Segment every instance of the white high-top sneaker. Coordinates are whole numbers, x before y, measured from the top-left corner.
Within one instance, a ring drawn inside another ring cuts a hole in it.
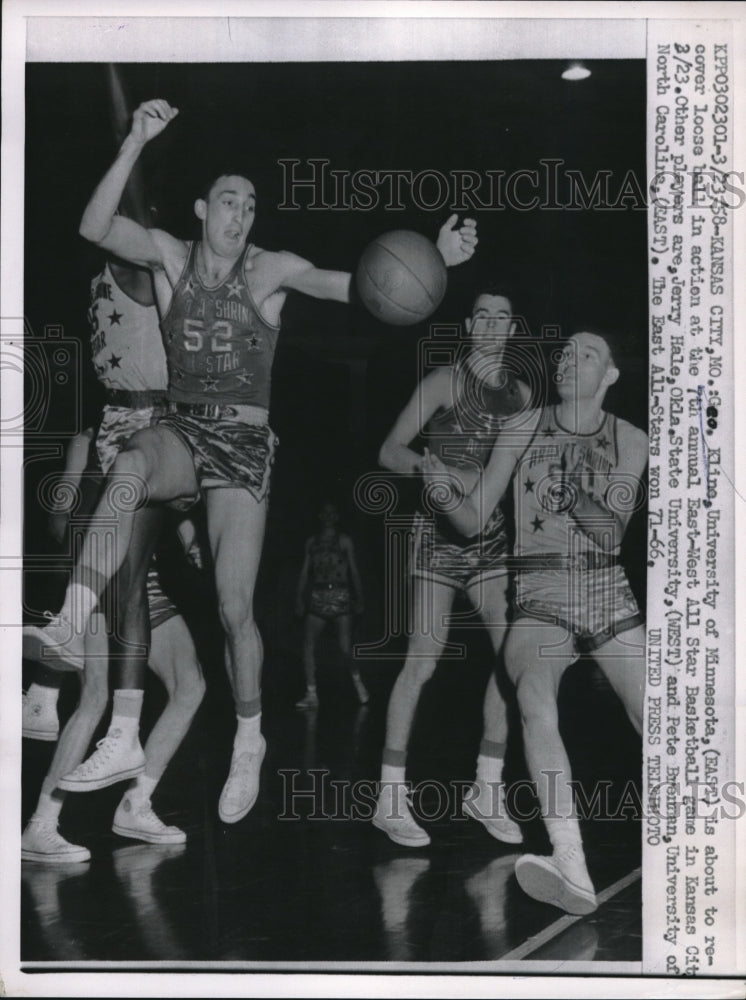
[[[372,821],[374,826],[381,830],[394,842],[400,845],[410,847],[420,847],[428,845],[431,841],[430,837],[415,821],[410,811],[410,804],[406,783],[398,783],[383,782]]]
[[[556,846],[551,856],[524,855],[516,861],[515,873],[520,886],[532,898],[551,904],[572,914],[582,915],[594,912],[598,906],[594,888],[587,870],[583,849],[579,842]]]
[[[72,622],[62,614],[55,615],[47,611],[43,613],[49,622],[44,627],[34,626],[23,627],[22,657],[28,659],[55,670],[68,671],[73,670],[81,672],[84,668],[84,640],[82,635],[75,634]]]
[[[508,815],[505,799],[503,782],[485,782],[477,779],[466,791],[462,803],[463,814],[480,822],[491,836],[504,843],[519,844],[524,840],[519,825]]]
[[[144,753],[138,741],[133,744],[130,737],[118,728],[111,728],[104,739],[98,741],[96,751],[73,771],[59,779],[58,787],[64,790],[81,792],[98,790],[120,781],[136,777],[145,770],[146,762]]]

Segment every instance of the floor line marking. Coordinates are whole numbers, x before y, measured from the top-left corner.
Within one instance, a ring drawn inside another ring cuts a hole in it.
[[[531,937],[514,949],[500,957],[499,961],[522,960],[584,917],[580,915],[572,915],[568,914],[559,918],[542,931]],[[641,869],[639,867],[617,881],[597,895],[597,900],[600,907],[637,880],[641,878]]]

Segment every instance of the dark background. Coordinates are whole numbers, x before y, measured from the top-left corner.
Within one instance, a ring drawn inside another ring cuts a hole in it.
[[[610,60],[591,64],[592,78],[571,84],[559,78],[565,64],[553,61],[267,65],[138,64],[119,67],[131,104],[159,95],[180,109],[179,116],[142,156],[150,203],[158,209],[158,225],[185,239],[200,235],[192,207],[204,177],[213,168],[244,172],[256,182],[259,210],[251,240],[267,249],[290,249],[322,267],[351,270],[369,239],[391,228],[415,228],[434,239],[449,211],[426,212],[408,202],[405,211],[279,211],[283,196],[280,158],[329,158],[332,169],[499,170],[540,169],[541,159],[558,158],[592,182],[596,170],[610,171],[613,198],[630,170],[645,188],[645,62]],[[368,611],[360,630],[372,639],[380,637],[384,518],[356,511],[351,492],[358,475],[375,469],[377,449],[417,381],[419,346],[429,327],[386,328],[358,306],[322,303],[292,293],[287,302],[273,379],[271,421],[281,440],[274,473],[270,518],[258,592],[259,612],[269,642],[290,643],[284,624],[305,537],[314,530],[319,502],[328,495],[340,501],[356,542],[368,589]],[[116,150],[104,65],[28,65],[26,82],[25,307],[34,365],[26,402],[36,415],[27,436],[26,543],[28,555],[42,560],[39,573],[29,560],[26,594],[27,612],[50,606],[49,590],[60,583],[44,561],[50,549],[37,490],[41,478],[61,465],[56,449],[99,407],[98,388],[87,361],[86,307],[90,278],[103,265],[100,253],[76,234],[83,206]],[[543,326],[560,327],[563,334],[592,323],[620,334],[624,349],[623,390],[609,396],[609,408],[641,427],[647,420],[647,331],[646,212],[632,206],[617,211],[589,210],[477,211],[480,245],[473,260],[450,272],[447,297],[429,322],[460,323],[475,292],[484,278],[509,280],[530,334],[539,341]],[[628,533],[625,555],[634,589],[644,601],[644,519],[637,514]],[[81,346],[59,353],[60,340]]]

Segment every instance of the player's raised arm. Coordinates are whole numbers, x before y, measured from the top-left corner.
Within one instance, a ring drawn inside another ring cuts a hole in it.
[[[308,261],[287,251],[276,254],[280,278],[279,287],[286,290],[295,290],[316,298],[345,302],[350,302],[350,293],[351,273],[321,269],[316,267]]]
[[[131,220],[117,215],[117,210],[132,169],[146,143],[157,136],[179,112],[164,100],[156,99],[142,103],[134,113],[132,127],[115,160],[95,190],[85,209],[79,229],[80,234],[106,251],[135,264],[150,266],[160,265],[162,258],[162,243],[155,231],[148,230]]]
[[[448,218],[439,231],[436,245],[447,267],[456,266],[465,262],[473,256],[478,242],[476,221],[472,219],[465,219],[462,225],[457,229],[458,214],[454,213]]]
[[[299,291],[317,298],[346,302],[350,301],[351,274],[347,272],[320,269],[304,259],[289,253],[279,253],[278,257],[283,275],[280,288]],[[476,222],[471,219],[466,219],[460,228],[456,228],[458,216],[453,213],[440,229],[436,245],[447,267],[456,266],[468,260],[474,253],[477,245]]]
[[[476,535],[483,529],[495,507],[504,498],[519,459],[531,437],[540,412],[536,410],[536,415],[526,425],[520,417],[521,425],[507,421],[504,429],[512,432],[511,438],[498,436],[488,463],[472,490],[461,497],[458,496],[460,485],[457,477],[434,455],[426,450],[423,465],[423,476],[435,487],[432,499],[436,503],[442,503],[446,516],[459,531],[468,537]]]
[[[397,419],[382,445],[379,452],[379,462],[381,466],[393,472],[408,473],[417,473],[421,471],[423,456],[410,447],[411,442],[415,439],[430,418],[440,406],[447,406],[450,400],[451,368],[439,368],[425,377],[419,384]]]

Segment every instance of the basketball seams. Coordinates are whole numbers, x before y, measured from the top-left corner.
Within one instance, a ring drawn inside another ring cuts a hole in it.
[[[444,262],[435,245],[420,234],[406,230],[395,230],[378,236],[368,245],[358,261],[357,278],[358,289],[363,303],[376,318],[396,326],[405,326],[422,321],[432,314],[442,300],[447,287],[447,275]],[[415,270],[419,265],[421,272]]]
[[[406,269],[406,270],[417,282],[421,286],[433,305],[436,306],[439,304],[433,297],[430,291],[420,278],[411,268],[407,263],[400,258],[397,254],[384,244],[377,242],[374,244],[380,248],[385,250],[390,256]]]
[[[363,271],[378,295],[385,299],[390,304],[400,310],[404,313],[421,318],[425,318],[419,310],[411,309],[403,305],[387,294],[381,289],[368,269],[364,262],[362,262]],[[398,260],[393,253],[391,256]],[[408,268],[408,273],[413,274]],[[417,278],[418,284],[422,283]],[[425,288],[425,293],[429,294]]]

